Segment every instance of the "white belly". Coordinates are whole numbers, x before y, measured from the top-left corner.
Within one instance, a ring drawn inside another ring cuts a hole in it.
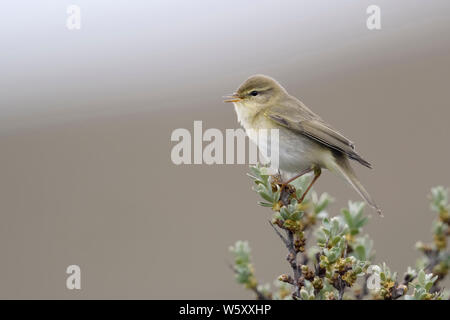
[[[307,138],[292,132],[286,129],[281,129],[279,132],[279,153],[278,164],[275,169],[278,169],[283,176],[283,178],[288,178],[310,168],[315,164],[320,165],[318,157],[324,150],[319,144]],[[263,156],[264,154],[263,150],[267,150],[268,155],[272,155],[272,147],[270,130],[268,130],[268,134],[258,134],[258,130],[247,130],[247,134],[252,142],[257,144]]]

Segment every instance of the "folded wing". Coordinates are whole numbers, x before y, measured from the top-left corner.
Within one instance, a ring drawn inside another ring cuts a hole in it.
[[[372,167],[370,163],[365,160],[355,152],[354,143],[338,132],[322,120],[308,109],[300,108],[294,106],[284,105],[281,107],[272,107],[264,112],[265,116],[278,124],[304,135],[332,149],[347,155],[350,158],[357,161],[368,168]]]

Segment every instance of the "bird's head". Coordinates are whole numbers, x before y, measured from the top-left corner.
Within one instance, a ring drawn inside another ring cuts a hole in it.
[[[244,108],[250,108],[254,110],[262,109],[273,104],[278,100],[283,98],[287,93],[285,89],[275,80],[265,75],[253,75],[246,80],[238,89],[234,94],[227,96],[225,102],[233,102],[236,106]]]

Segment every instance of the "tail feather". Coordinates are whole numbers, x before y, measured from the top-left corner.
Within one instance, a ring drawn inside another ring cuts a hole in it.
[[[367,203],[377,211],[380,216],[382,216],[382,212],[380,208],[376,204],[370,195],[363,186],[357,178],[354,172],[349,163],[348,159],[343,155],[335,155],[335,162],[333,167],[334,171],[345,178],[360,195]]]
[[[372,165],[355,152],[347,155],[352,159],[357,161],[361,164],[367,167],[368,168],[372,169]]]

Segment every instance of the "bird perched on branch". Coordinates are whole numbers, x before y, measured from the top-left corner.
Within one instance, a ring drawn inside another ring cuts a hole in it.
[[[349,158],[371,169],[371,164],[360,156],[355,150],[354,143],[333,128],[296,98],[290,95],[276,80],[264,75],[254,75],[249,78],[238,88],[237,92],[227,97],[224,102],[230,102],[234,104],[238,119],[248,134],[250,139],[260,146],[263,144],[269,151],[271,147],[271,141],[261,141],[261,135],[258,135],[258,130],[263,129],[269,130],[278,129],[279,137],[278,145],[279,151],[278,168],[280,173],[291,177],[281,184],[283,188],[298,177],[313,171],[314,177],[300,200],[300,203],[321,174],[321,169],[327,169],[344,178],[362,197],[372,207],[381,215],[381,210],[374,201],[357,178],[349,162]]]

